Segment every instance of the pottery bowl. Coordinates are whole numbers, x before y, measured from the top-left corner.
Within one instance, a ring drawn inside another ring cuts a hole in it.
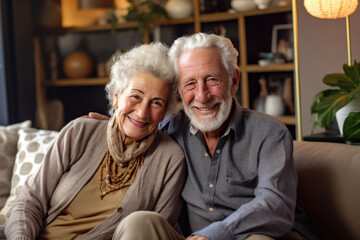
[[[255,0],[232,0],[231,3],[231,7],[235,10],[240,12],[242,11],[246,11],[253,10],[257,8],[257,6],[254,1]]]

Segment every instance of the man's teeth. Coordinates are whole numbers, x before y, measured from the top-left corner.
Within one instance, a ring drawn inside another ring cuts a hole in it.
[[[204,111],[213,109],[216,105],[209,107],[197,107],[198,109]]]

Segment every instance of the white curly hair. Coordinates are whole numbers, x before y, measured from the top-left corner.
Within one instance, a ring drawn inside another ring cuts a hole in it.
[[[152,42],[154,43],[138,45],[124,53],[116,53],[113,57],[113,63],[110,74],[110,82],[106,85],[105,89],[109,103],[109,115],[112,116],[114,107],[113,106],[113,97],[114,93],[121,94],[129,84],[129,82],[134,75],[141,73],[150,73],[163,80],[167,84],[169,88],[168,101],[166,107],[166,113],[172,113],[176,112],[176,93],[177,87],[174,74],[173,66],[168,58],[168,52],[169,48],[164,44],[159,42]]]

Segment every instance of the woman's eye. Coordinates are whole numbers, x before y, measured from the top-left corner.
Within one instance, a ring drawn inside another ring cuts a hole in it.
[[[131,95],[131,98],[138,99],[140,99],[140,96],[138,95]]]

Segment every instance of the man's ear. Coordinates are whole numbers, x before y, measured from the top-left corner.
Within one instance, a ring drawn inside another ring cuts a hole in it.
[[[234,72],[234,74],[232,78],[231,94],[233,98],[234,97],[239,87],[240,81],[240,75],[239,70],[237,67]]]

